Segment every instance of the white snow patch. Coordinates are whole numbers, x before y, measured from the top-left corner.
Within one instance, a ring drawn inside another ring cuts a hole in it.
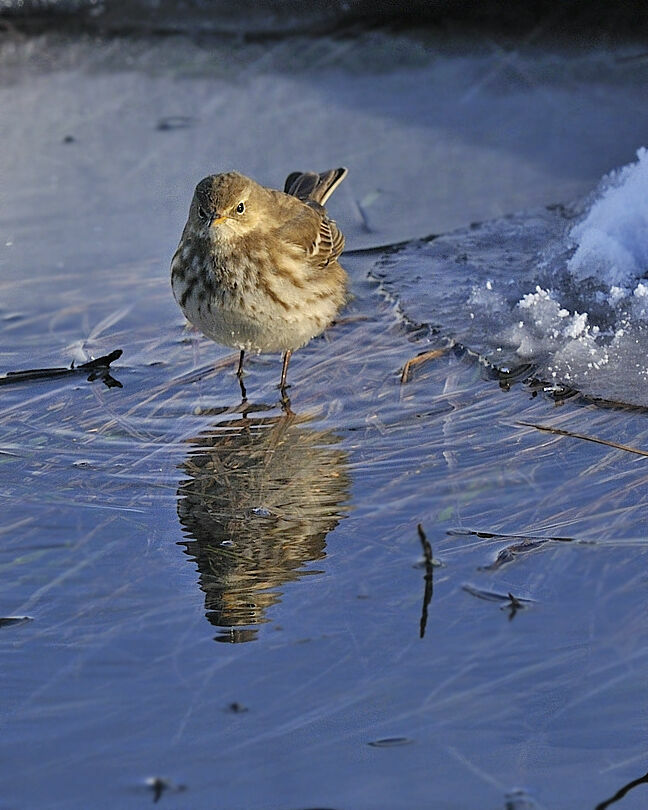
[[[613,286],[627,285],[631,280],[648,271],[648,150],[642,147],[637,153],[637,161],[607,176],[601,185],[601,193],[590,209],[584,220],[571,229],[570,236],[578,247],[568,263],[568,269],[576,279],[593,278]]]

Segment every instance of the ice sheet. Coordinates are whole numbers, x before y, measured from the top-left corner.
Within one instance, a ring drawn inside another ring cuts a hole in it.
[[[639,149],[636,161],[606,176],[590,199],[568,208],[558,207],[493,221],[427,242],[412,243],[379,263],[377,273],[413,321],[432,324],[441,333],[459,341],[502,370],[527,362],[536,365],[535,373],[550,384],[572,386],[593,397],[638,405],[648,405],[648,287],[645,280],[648,273],[648,162],[646,149]]]

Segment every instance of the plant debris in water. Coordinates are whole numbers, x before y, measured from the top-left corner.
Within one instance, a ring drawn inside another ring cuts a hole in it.
[[[0,385],[9,385],[40,380],[50,380],[68,376],[78,373],[85,374],[90,372],[87,380],[91,382],[97,379],[101,379],[107,387],[122,387],[121,383],[110,375],[108,371],[112,363],[123,355],[123,351],[119,349],[98,358],[77,365],[73,363],[68,367],[42,368],[8,372],[0,378]]]
[[[505,594],[490,590],[475,587],[474,585],[464,584],[463,590],[479,599],[491,602],[501,603],[501,609],[509,611],[509,619],[513,619],[518,611],[533,604],[533,600],[526,598],[516,596],[509,592]]]
[[[13,626],[26,623],[32,621],[32,617],[25,616],[23,617],[0,617],[0,628]]]

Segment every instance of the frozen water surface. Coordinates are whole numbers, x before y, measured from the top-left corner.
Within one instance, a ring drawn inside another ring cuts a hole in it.
[[[588,395],[645,404],[623,335],[641,331],[645,296],[645,160],[645,65],[629,45],[608,51],[505,50],[492,40],[447,42],[376,34],[351,40],[292,40],[261,46],[158,40],[27,38],[5,34],[1,47],[0,358],[4,371],[67,363],[124,349],[111,374],[123,388],[75,376],[0,387],[0,599],[2,802],[5,807],[139,808],[155,801],[169,808],[536,808],[604,807],[620,793],[624,810],[646,807],[645,489],[648,428],[642,408],[600,407],[581,395],[558,399],[540,382],[493,370],[521,364],[579,374],[586,366],[569,352],[620,353],[619,365],[571,381]],[[295,355],[291,368],[292,416],[278,405],[279,357],[251,358],[246,379],[250,402],[240,403],[233,355],[187,330],[169,292],[168,269],[195,182],[208,172],[233,167],[277,185],[292,168],[351,168],[330,208],[348,235],[347,266],[355,298],[333,329]],[[429,353],[400,384],[401,369],[421,352]],[[433,549],[423,565],[419,522]],[[400,250],[376,248],[405,240]]]
[[[557,206],[475,225],[438,238],[409,243],[377,264],[376,275],[397,299],[406,315],[419,323],[432,323],[437,331],[477,352],[497,368],[509,370],[527,362],[534,366],[533,373],[549,384],[572,387],[599,399],[648,407],[648,204],[648,152],[641,148],[634,163],[606,177],[588,202],[569,207]]]

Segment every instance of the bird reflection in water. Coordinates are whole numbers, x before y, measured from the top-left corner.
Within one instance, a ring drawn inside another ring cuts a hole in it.
[[[269,415],[270,406],[243,403],[236,413],[229,411],[226,417],[199,436],[190,440],[191,450],[181,467],[188,477],[178,487],[178,514],[186,538],[181,544],[196,563],[208,621],[222,630],[215,638],[220,641],[240,642],[255,639],[258,624],[268,621],[265,612],[281,598],[280,585],[317,571],[303,567],[325,557],[326,536],[345,514],[350,486],[347,457],[335,433],[308,428],[310,417],[297,415],[288,409],[280,415]]]

